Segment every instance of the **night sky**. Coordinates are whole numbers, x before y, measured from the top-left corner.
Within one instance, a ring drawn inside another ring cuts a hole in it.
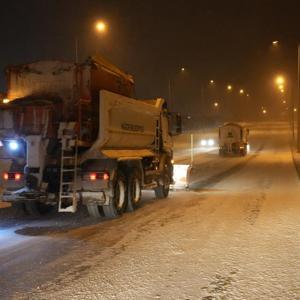
[[[9,1],[1,0],[0,20],[1,44],[0,69],[4,69],[6,65],[29,62],[42,59],[74,60],[74,39],[78,37],[80,61],[94,53],[99,53],[117,65],[135,76],[137,96],[142,98],[155,97],[168,97],[168,79],[172,81],[176,110],[182,109],[188,112],[192,111],[193,103],[199,99],[202,87],[206,87],[210,79],[214,80],[219,89],[218,97],[222,97],[221,91],[229,82],[235,87],[242,87],[250,93],[253,102],[272,101],[274,94],[272,84],[273,77],[278,73],[289,75],[290,91],[295,91],[294,81],[297,68],[297,43],[300,39],[300,8],[299,1],[242,1],[229,1],[129,0],[59,0],[29,0]],[[108,25],[108,30],[103,36],[94,31],[94,22],[98,19],[104,19]],[[272,40],[280,40],[280,46],[276,49],[271,47]],[[0,82],[1,91],[5,91],[4,72]],[[179,73],[182,66],[186,68],[185,74]]]

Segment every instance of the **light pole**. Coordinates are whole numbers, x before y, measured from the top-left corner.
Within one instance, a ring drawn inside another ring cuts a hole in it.
[[[100,20],[96,22],[94,26],[96,31],[102,34],[104,34],[107,30],[107,25],[104,21]],[[74,41],[75,62],[78,63],[79,61],[79,40],[78,36],[79,35],[75,36]]]
[[[172,80],[170,77],[168,80],[168,98],[169,110],[171,110],[172,104],[173,106],[172,99],[174,96],[174,92],[172,88]],[[186,69],[185,67],[181,67],[180,70],[181,73],[183,73],[187,70]]]
[[[297,47],[297,96],[296,111],[294,107],[294,102],[293,100],[292,112],[296,112],[297,114],[297,139],[296,144],[297,148],[297,152],[300,153],[300,45],[298,42]],[[274,40],[272,43],[272,44],[274,47],[278,47],[279,43],[279,41],[278,40]],[[292,123],[293,137],[294,135],[294,114],[292,114]]]
[[[297,151],[299,154],[300,150],[300,44],[298,44],[297,49],[297,100],[298,104],[297,115]]]

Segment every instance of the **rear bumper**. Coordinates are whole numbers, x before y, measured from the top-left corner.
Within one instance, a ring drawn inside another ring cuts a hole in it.
[[[26,201],[35,200],[44,202],[48,200],[48,194],[44,192],[33,191],[28,189],[28,188],[25,187],[20,189],[12,191],[7,190],[3,192],[3,196],[2,194],[3,201],[8,202]]]

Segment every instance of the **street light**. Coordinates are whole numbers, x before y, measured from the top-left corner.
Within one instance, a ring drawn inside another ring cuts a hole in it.
[[[102,33],[106,31],[107,27],[106,23],[103,21],[97,21],[95,25],[95,27],[97,31]]]
[[[100,20],[95,23],[95,30],[100,33],[105,33],[107,30],[107,24],[105,22]],[[75,36],[75,62],[78,63],[79,59],[79,41],[78,36]]]
[[[216,109],[219,105],[219,103],[218,102],[214,102],[214,107],[216,107]]]
[[[230,85],[228,85],[227,88],[228,91],[231,91],[232,90],[232,86]]]
[[[172,103],[172,97],[174,97],[173,92],[172,80],[170,77],[168,80],[168,100],[169,108],[171,111]],[[183,73],[187,70],[186,69],[185,67],[181,67],[180,69],[181,73]]]
[[[239,92],[241,95],[244,94],[244,90],[242,89],[241,88]]]
[[[210,84],[214,85],[212,84],[214,84],[214,80],[210,80]]]
[[[285,82],[285,80],[283,76],[280,75],[275,78],[275,83],[279,86],[283,85]]]
[[[298,95],[297,100],[298,110],[296,107],[296,111],[295,110],[293,111],[297,112],[297,137],[296,141],[297,145],[297,152],[300,153],[300,44],[298,41],[297,46],[297,93]],[[277,46],[279,43],[278,39],[271,42],[273,46]],[[293,118],[292,122],[293,126],[293,138],[294,136],[294,116],[292,113]],[[285,90],[281,90],[282,94],[284,91]]]

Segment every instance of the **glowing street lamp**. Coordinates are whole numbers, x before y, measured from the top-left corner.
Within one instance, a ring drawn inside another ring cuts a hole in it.
[[[103,21],[97,21],[95,25],[96,30],[101,33],[105,32],[107,30],[107,26],[105,22]]]
[[[214,84],[214,80],[210,80],[210,84]]]
[[[107,30],[107,24],[103,21],[100,20],[95,23],[95,30],[100,33],[105,33]],[[78,36],[75,36],[75,62],[78,63],[79,59],[79,40]]]
[[[274,46],[278,46],[279,42],[278,40],[274,40],[273,42],[272,40],[272,45]]]
[[[285,82],[285,80],[283,76],[280,75],[275,78],[275,82],[278,86],[282,86]]]
[[[2,100],[3,104],[6,104],[10,102],[10,100],[6,98],[5,98]]]
[[[230,85],[228,85],[227,88],[228,91],[231,91],[232,90],[232,86]]]
[[[214,106],[216,109],[219,105],[219,103],[218,102],[214,102]]]
[[[244,90],[242,89],[241,88],[239,92],[241,95],[244,94]]]
[[[173,92],[174,92],[173,89],[173,79],[169,78],[168,81],[168,100],[169,108],[170,110],[173,105],[172,102],[172,97],[174,97]],[[179,73],[179,69],[181,73],[182,74],[184,74],[186,72],[186,68],[182,66],[183,67],[178,68],[176,72],[177,73]],[[181,75],[183,76],[185,75],[183,75]]]
[[[265,109],[263,109],[262,112],[263,114],[267,114],[267,110]]]

